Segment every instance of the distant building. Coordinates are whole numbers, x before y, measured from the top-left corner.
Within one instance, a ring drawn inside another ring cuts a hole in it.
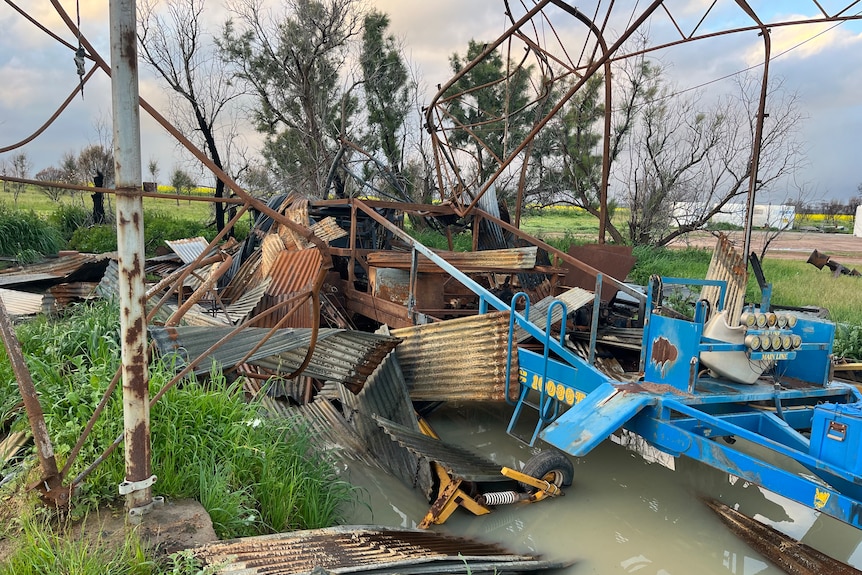
[[[753,228],[767,228],[788,229],[793,226],[795,215],[795,206],[789,205],[755,204],[752,222]],[[746,205],[739,203],[728,203],[723,206],[719,212],[710,219],[710,223],[726,223],[743,228],[745,221]],[[699,215],[706,211],[706,207],[702,204],[694,202],[676,202],[673,206],[673,217],[679,225],[686,225],[695,221]]]

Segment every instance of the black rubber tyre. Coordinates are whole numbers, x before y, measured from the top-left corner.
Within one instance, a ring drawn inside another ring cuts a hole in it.
[[[559,487],[563,487],[571,485],[573,480],[574,470],[573,464],[567,456],[557,450],[550,449],[541,452],[526,462],[521,472],[532,477],[543,479]],[[535,491],[534,487],[521,483],[520,486],[528,492]]]

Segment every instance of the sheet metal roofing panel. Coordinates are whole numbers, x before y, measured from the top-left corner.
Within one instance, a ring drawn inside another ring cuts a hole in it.
[[[175,240],[166,240],[165,242],[180,258],[184,264],[189,264],[199,257],[202,253],[206,252],[209,245],[207,240],[199,236],[199,237]]]
[[[31,315],[36,315],[42,311],[43,298],[43,294],[36,294],[6,289],[0,289],[0,297],[10,317],[17,317]]]
[[[271,295],[294,293],[310,288],[321,267],[322,259],[319,251],[315,248],[296,251],[282,251],[274,261],[268,274],[273,280],[267,293]]]
[[[469,481],[486,482],[509,481],[506,477],[501,474],[501,466],[492,461],[459,446],[448,444],[440,440],[425,435],[417,430],[413,430],[380,417],[374,417],[381,427],[391,438],[418,456],[440,463],[453,475]]]
[[[250,285],[256,285],[261,282],[263,277],[260,270],[262,261],[262,255],[261,250],[254,250],[245,260],[221,292],[221,297],[227,301],[233,301],[239,298],[244,292],[248,290]],[[236,257],[233,262],[238,262],[240,258]]]
[[[486,400],[500,401],[505,399],[505,386],[507,343],[509,323],[508,314],[504,312],[496,312],[424,325],[392,330],[392,335],[404,340],[397,347],[396,353],[413,401]],[[510,380],[510,392],[515,399],[518,388],[518,373],[517,358],[514,354]]]
[[[356,430],[345,418],[329,399],[318,396],[309,404],[289,408],[288,417],[300,419],[309,429],[312,440],[319,449],[330,451],[339,456],[362,462],[373,467],[381,468],[380,463],[364,440],[357,434]]]
[[[364,442],[371,454],[379,461],[379,465],[408,486],[418,487],[427,500],[431,497],[434,479],[429,462],[417,456],[389,438],[372,417],[378,415],[396,423],[418,432],[420,427],[395,353],[390,353],[370,376],[359,394],[353,395],[342,389],[340,400],[346,411],[352,413],[350,422],[356,433]]]
[[[348,235],[348,232],[339,226],[335,218],[331,216],[329,216],[311,226],[312,233],[319,238],[327,243]]]
[[[354,393],[358,393],[362,388],[366,380],[400,340],[392,337],[356,331],[334,330],[319,330],[328,333],[326,337],[319,338],[310,361],[303,374],[324,381],[332,381],[341,383]],[[276,372],[289,373],[298,368],[304,359],[307,351],[307,345],[304,349],[296,347],[276,354],[260,355],[255,359],[247,362]]]
[[[264,296],[254,311],[254,315],[259,314],[296,294],[309,290],[320,269],[322,261],[319,251],[315,248],[296,251],[284,250],[279,253],[267,274],[272,280]],[[270,327],[276,324],[298,305],[300,309],[292,314],[285,324],[289,327],[312,327],[314,320],[312,302],[307,299],[256,321],[255,325],[263,327]]]
[[[555,297],[551,296],[544,298],[538,302],[531,304],[529,318],[530,322],[542,329],[546,330],[548,310],[554,300],[563,302],[566,306],[567,313],[571,313],[583,306],[594,301],[595,297],[594,293],[581,288],[575,287]],[[515,334],[515,339],[520,343],[530,338],[529,332],[520,327],[516,327]],[[562,306],[556,305],[552,311],[552,325],[562,320]]]
[[[7,287],[42,282],[53,282],[96,281],[100,280],[109,262],[117,256],[113,254],[85,254],[76,253],[48,259],[44,262],[24,267],[12,268],[0,271],[0,287]]]
[[[163,357],[177,359],[176,369],[183,368],[235,328],[229,327],[209,327],[187,326],[165,327],[150,326],[149,331]],[[270,330],[263,328],[247,328],[238,332],[233,338],[210,354],[211,358],[226,368],[236,365],[252,348],[257,347]],[[301,348],[300,352],[304,357],[304,351],[308,346],[312,335],[310,329],[299,330],[284,329],[276,331],[255,353],[252,357],[257,358],[269,356],[292,349]],[[195,369],[195,373],[205,373],[211,370],[211,362],[206,359]],[[336,330],[320,330],[320,337],[331,337]]]
[[[467,272],[475,270],[498,269],[531,269],[535,267],[537,256],[537,247],[531,247],[463,252],[436,251],[442,258],[461,270]],[[412,256],[411,252],[383,251],[378,251],[367,254],[367,261],[370,266],[404,269],[410,269]],[[443,270],[420,254],[418,259],[419,271],[434,272]]]
[[[216,313],[200,305],[196,304],[185,312],[179,324],[183,326],[193,326],[200,327],[207,326],[222,327],[232,325],[225,316],[223,312]],[[152,323],[164,323],[178,310],[175,300],[173,302],[165,303],[156,315]]]
[[[227,312],[230,319],[234,324],[238,324],[242,322],[260,302],[269,286],[272,278],[264,278],[258,285],[252,286],[226,307]]]
[[[269,234],[264,237],[260,250],[261,252],[261,271],[263,275],[269,275],[271,269],[275,261],[281,253],[285,251],[285,245],[281,238],[275,234]]]
[[[260,536],[212,543],[193,549],[195,556],[207,565],[217,566],[217,573],[236,575],[269,574],[273,575],[306,574],[318,571],[335,574],[371,572],[378,574],[397,573],[497,573],[516,571],[533,572],[537,570],[564,567],[565,563],[545,561],[536,556],[514,554],[498,546],[423,530],[394,529],[385,527],[351,526],[339,526],[328,528]]]
[[[724,306],[727,311],[728,324],[733,327],[739,325],[739,318],[742,310],[747,284],[747,263],[744,256],[735,250],[733,244],[725,234],[719,234],[705,279],[726,281],[727,285]],[[712,303],[712,309],[719,310],[720,290],[717,286],[703,286],[700,297]]]

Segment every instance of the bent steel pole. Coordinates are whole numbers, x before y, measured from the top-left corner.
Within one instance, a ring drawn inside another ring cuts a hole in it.
[[[154,478],[151,471],[150,422],[146,344],[143,213],[141,191],[142,184],[136,22],[136,0],[110,0],[110,44],[112,91],[117,233],[119,265],[119,282],[125,453],[126,476],[120,490],[126,497],[126,507],[131,515],[141,515],[152,504],[151,485]]]
[[[756,114],[749,170],[749,184],[744,227],[744,257],[747,263],[750,254],[753,219],[758,181],[758,175],[763,134],[763,127],[766,114],[765,110],[768,91],[769,71],[769,66],[771,58],[771,41],[769,28],[763,24],[754,11],[745,0],[737,0],[737,4],[758,24],[764,44],[764,63],[758,109]]]

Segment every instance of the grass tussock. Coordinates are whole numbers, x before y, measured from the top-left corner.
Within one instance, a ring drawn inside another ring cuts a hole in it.
[[[0,564],[0,575],[154,575],[167,572],[158,567],[134,532],[130,533],[119,546],[106,544],[98,534],[89,537],[72,535],[70,523],[61,520],[59,524],[42,508],[34,508],[29,515],[17,520],[17,547],[4,563]]]

